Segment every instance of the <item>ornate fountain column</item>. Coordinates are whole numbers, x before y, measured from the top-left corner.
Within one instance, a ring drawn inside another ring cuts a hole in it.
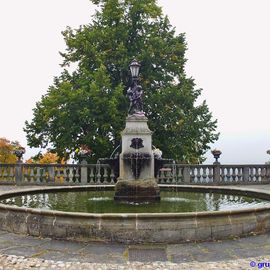
[[[122,133],[122,152],[120,156],[120,179],[132,180],[140,178],[141,179],[150,179],[154,178],[154,158],[152,150],[152,132],[149,128],[147,124],[148,118],[144,116],[131,115],[126,118],[126,126]]]
[[[143,111],[142,100],[142,88],[137,84],[138,68],[137,73],[133,74],[133,81],[132,85],[127,92],[130,100],[129,116],[126,119],[126,124],[125,128],[122,132],[122,151],[120,155],[119,165],[120,167],[120,172],[117,184],[115,190],[115,200],[120,201],[147,202],[160,200],[160,194],[156,179],[154,177],[154,157],[152,149],[152,132],[149,128],[147,122],[148,120]],[[138,62],[134,60],[130,66],[132,72],[132,67],[140,68]]]

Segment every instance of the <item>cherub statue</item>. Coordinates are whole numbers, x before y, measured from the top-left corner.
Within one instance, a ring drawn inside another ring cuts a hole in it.
[[[143,108],[142,98],[143,92],[142,87],[139,85],[134,81],[130,88],[127,91],[127,96],[128,96],[130,101],[130,105],[128,113],[129,115],[133,115],[135,114],[140,115],[144,115]]]

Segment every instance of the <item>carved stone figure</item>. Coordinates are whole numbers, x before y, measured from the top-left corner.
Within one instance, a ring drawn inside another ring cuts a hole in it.
[[[130,105],[128,113],[130,115],[138,114],[139,115],[144,115],[143,108],[142,98],[143,92],[142,88],[140,85],[139,86],[135,80],[127,91],[127,94],[130,101]]]

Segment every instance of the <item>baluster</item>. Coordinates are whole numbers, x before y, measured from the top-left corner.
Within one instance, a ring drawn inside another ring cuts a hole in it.
[[[46,168],[48,172],[48,182],[53,183],[55,183],[56,179],[56,170],[57,168],[53,165],[49,164],[51,165],[47,165]]]
[[[248,182],[249,180],[249,167],[245,166],[242,168],[242,181],[244,182]]]
[[[171,182],[172,177],[172,173],[170,169],[168,168],[166,172],[166,175],[167,183],[171,184],[172,180]]]
[[[110,180],[111,183],[117,182],[114,180],[116,180],[115,177],[114,169],[112,168],[111,167]]]
[[[0,180],[4,180],[3,173],[3,168],[0,164]]]
[[[73,171],[73,167],[69,167],[68,178],[68,182],[70,183],[74,182],[73,175],[74,177]]]
[[[241,167],[238,167],[237,170],[237,177],[239,182],[243,181],[243,171]]]
[[[65,166],[61,166],[63,167],[59,168],[59,178],[61,179],[59,179],[62,185],[65,181],[65,179],[64,175],[66,168]]]
[[[191,172],[190,176],[191,178],[191,182],[194,183],[195,181],[195,168],[194,167],[190,167]]]
[[[3,170],[3,175],[2,173],[4,180],[6,180],[8,179],[8,174],[7,167],[4,167]]]
[[[183,167],[175,166],[176,172],[176,181],[177,183],[181,183],[183,181],[183,177],[182,168]]]
[[[75,170],[75,181],[76,183],[79,182],[80,175],[79,174],[79,167],[77,166],[78,167],[73,167],[72,171],[73,170]]]
[[[55,170],[55,182],[60,182],[61,180],[61,176],[60,169],[61,171],[60,167],[56,167]]]
[[[228,182],[232,182],[230,171],[230,168],[227,167],[226,170],[226,181]]]
[[[157,176],[157,182],[159,185],[160,181],[160,171],[158,171]]]
[[[35,182],[35,176],[34,171],[34,167],[30,167],[29,170],[30,168],[30,181],[28,182]]]
[[[221,176],[220,174],[221,180],[222,182],[226,182],[225,175],[225,168],[223,167],[221,167]]]
[[[203,170],[202,176],[203,180],[202,179],[203,183],[206,183],[207,181],[207,176],[206,169],[208,168],[204,167],[202,168]]]
[[[262,168],[261,169],[261,176],[263,179],[266,175],[266,168],[264,167]]]
[[[37,183],[41,183],[41,178],[40,167],[37,167],[36,180]]]
[[[22,184],[25,180],[25,175],[26,167],[24,166],[22,166],[21,171],[21,182]],[[16,177],[16,168],[15,170],[15,179]],[[15,180],[16,182],[16,179]]]
[[[176,166],[174,165],[172,165],[171,170],[171,182],[172,184],[176,184],[177,180],[176,177],[177,179],[176,172]]]
[[[7,176],[8,176],[7,172],[7,168],[5,165],[2,170],[2,174],[3,180],[7,180]]]
[[[210,167],[209,165],[208,170],[209,171],[208,174],[209,182],[213,182],[213,167]]]
[[[104,167],[103,182],[103,184],[108,184],[108,168],[106,167]]]
[[[9,173],[10,177],[10,181],[11,179],[13,182],[15,175],[15,167],[10,167],[10,175]]]
[[[25,166],[24,168],[23,166],[23,180],[29,182],[29,167]]]
[[[90,168],[90,183],[94,183],[94,176],[95,178],[94,171],[94,167],[90,166],[92,167],[88,167]]]
[[[266,168],[264,167],[262,168],[261,169],[261,181],[265,181],[266,179]]]
[[[174,183],[175,185],[176,181],[176,177],[177,179],[176,172],[176,167],[174,163],[171,167],[171,176],[172,180],[171,178],[171,183]]]
[[[254,168],[250,168],[250,181],[253,182],[254,180]]]
[[[160,183],[163,184],[165,183],[165,177],[164,170],[161,169],[160,172]]]
[[[46,184],[46,171],[44,167],[40,167],[40,180],[41,182],[45,182]]]
[[[49,174],[48,167],[42,167],[42,173],[41,177],[42,181],[43,182],[47,183],[49,178]]]
[[[164,183],[168,184],[167,174],[166,169],[162,169],[164,178],[163,179],[163,183]]]
[[[13,178],[13,174],[14,176],[13,171],[13,169],[10,165],[9,170],[9,180],[11,180],[12,182]]]
[[[260,178],[260,171],[259,173],[260,168],[256,167],[255,170],[255,181],[258,182],[259,182]]]
[[[6,167],[6,180],[9,180],[10,176],[10,167],[8,167],[10,166]]]
[[[101,184],[101,177],[100,166],[98,163],[96,166],[96,184]]]
[[[10,172],[9,168],[11,167],[7,166],[6,165],[4,172],[4,180],[7,181],[9,180]]]
[[[201,183],[202,182],[201,177],[201,168],[198,167],[196,168],[197,174],[196,173],[197,183]]]
[[[166,184],[170,184],[169,183],[168,175],[166,170],[164,170],[164,179]]]
[[[53,182],[55,180],[54,177],[54,168],[52,168],[52,166],[45,165],[47,166],[45,167],[44,168],[45,172],[46,182]]]
[[[64,167],[63,170],[63,183],[69,182],[67,180],[69,179],[67,179],[68,177],[67,171],[69,167]]]
[[[236,177],[236,171],[235,173],[236,169],[237,168],[232,168],[232,179],[235,183]]]

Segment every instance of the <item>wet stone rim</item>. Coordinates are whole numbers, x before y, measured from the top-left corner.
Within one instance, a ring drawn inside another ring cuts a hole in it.
[[[55,211],[27,208],[0,204],[0,228],[7,231],[17,233],[28,234],[33,236],[48,237],[59,239],[68,239],[86,241],[107,241],[127,243],[178,243],[188,241],[204,241],[222,239],[230,237],[242,236],[254,233],[262,233],[270,229],[270,206],[226,211],[217,211],[181,213],[159,213],[119,214],[111,213],[101,214]],[[263,199],[270,200],[270,194],[236,187],[230,188],[223,187],[203,186],[160,185],[161,189],[201,192],[207,192],[211,191],[226,194],[244,195]],[[105,189],[113,189],[114,185],[108,186],[102,186],[79,186],[51,187],[27,189],[18,191],[6,192],[0,196],[0,200],[15,196],[28,194],[61,191],[75,191]]]

